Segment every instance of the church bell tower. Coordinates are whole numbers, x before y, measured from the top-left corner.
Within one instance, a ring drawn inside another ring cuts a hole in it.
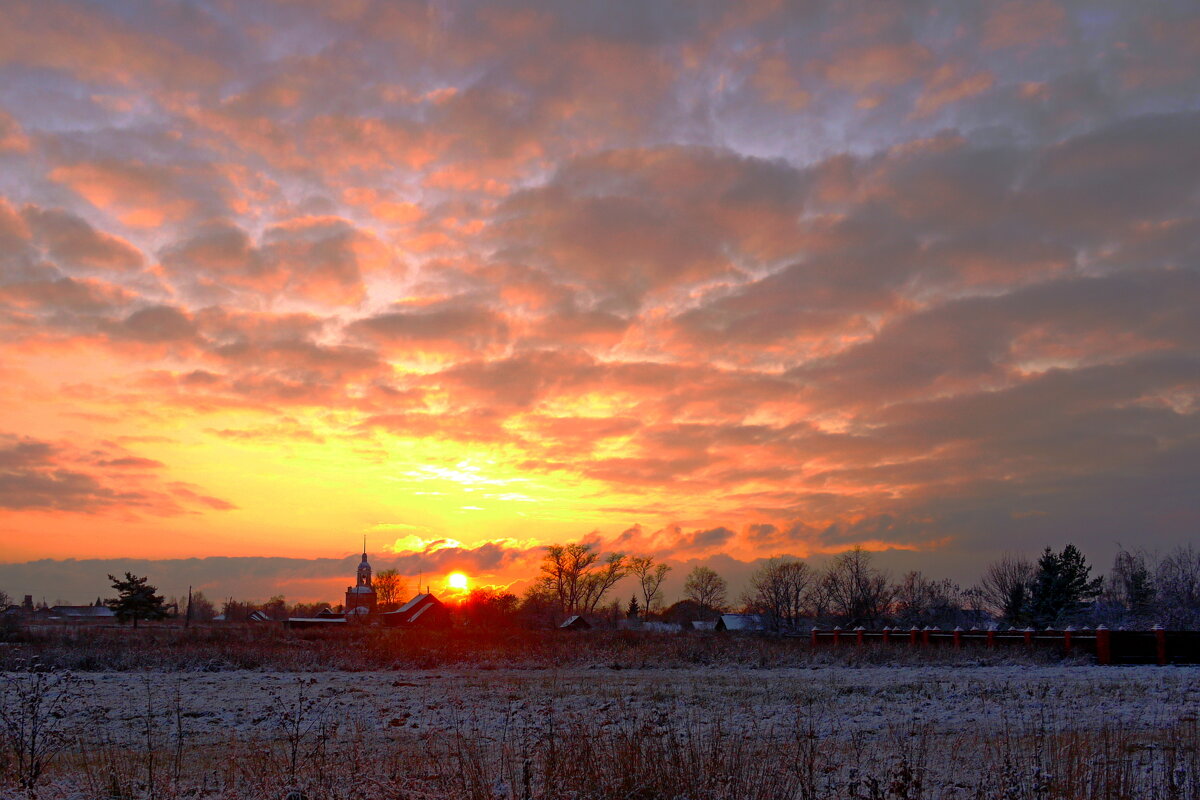
[[[372,569],[369,563],[366,548],[366,542],[364,536],[364,549],[361,562],[358,566],[356,577],[356,585],[347,588],[346,594],[345,611],[347,619],[358,617],[375,613],[376,609],[376,594],[372,584]]]

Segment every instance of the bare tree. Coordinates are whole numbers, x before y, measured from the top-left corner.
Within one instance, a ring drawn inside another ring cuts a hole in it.
[[[1162,559],[1155,570],[1154,581],[1156,589],[1157,622],[1165,627],[1177,629],[1195,629],[1200,626],[1200,550],[1195,549],[1192,544],[1178,546]]]
[[[958,585],[948,579],[938,581],[927,578],[919,570],[906,573],[901,582],[893,587],[893,615],[902,625],[958,624],[962,618],[964,593]]]
[[[815,571],[806,563],[795,559],[773,558],[764,563],[751,577],[749,590],[743,595],[743,600],[748,609],[765,616],[769,627],[774,630],[794,628],[808,611],[810,589],[817,582]]]
[[[565,545],[550,545],[546,547],[547,552],[540,567],[542,574],[540,581],[558,600],[559,610],[563,613],[568,613],[579,609],[582,599],[582,579],[599,557],[590,544],[573,543]]]
[[[613,553],[604,558],[603,565],[584,574],[580,582],[582,593],[583,602],[580,609],[590,613],[594,612],[610,589],[622,578],[628,574],[625,555],[620,553]]]
[[[405,588],[405,582],[396,569],[390,568],[379,572],[374,576],[372,584],[376,594],[377,606],[380,611],[392,611],[399,607]]]
[[[276,595],[271,597],[268,601],[261,606],[261,610],[271,618],[277,620],[285,620],[288,616],[288,605],[284,595]]]
[[[540,586],[557,599],[560,612],[564,614],[595,610],[605,595],[626,573],[625,556],[620,553],[609,554],[600,565],[600,554],[588,543],[573,543],[565,545],[549,545],[540,567],[542,575],[539,579]]]
[[[535,628],[553,627],[559,620],[561,613],[558,596],[543,579],[534,582],[527,588],[518,608],[518,616],[520,620],[526,627]]]
[[[207,598],[201,591],[194,591],[191,597],[191,608],[190,615],[193,620],[203,622],[212,621],[217,612],[214,603]]]
[[[662,598],[660,587],[671,567],[663,563],[655,564],[652,556],[641,556],[629,558],[629,571],[638,578],[643,598],[642,610],[644,615],[648,617],[652,610],[653,605],[661,602]]]
[[[1030,594],[1030,587],[1036,571],[1033,563],[1020,555],[1006,554],[987,566],[977,587],[979,596],[990,612],[1011,624],[1026,621]]]
[[[1115,610],[1121,621],[1152,622],[1147,618],[1154,615],[1156,594],[1151,568],[1148,564],[1147,554],[1143,550],[1129,551],[1122,546],[1114,557],[1113,567],[1105,578],[1102,596],[1103,605],[1111,612]]]
[[[706,615],[722,611],[725,607],[728,588],[726,581],[712,569],[704,566],[697,566],[689,574],[684,585],[684,596],[701,607],[701,614]]]
[[[888,575],[873,566],[871,553],[859,546],[837,556],[827,568],[822,583],[833,611],[849,623],[867,624],[882,617],[891,599],[891,589]]]

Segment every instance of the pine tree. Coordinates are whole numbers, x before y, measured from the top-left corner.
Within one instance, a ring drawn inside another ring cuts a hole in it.
[[[167,615],[162,595],[156,594],[157,588],[147,583],[148,578],[134,576],[131,572],[126,572],[123,581],[110,574],[108,577],[119,597],[106,600],[105,604],[114,611],[119,621],[123,623],[131,619],[136,630],[139,619],[152,620],[164,619]]]
[[[1074,545],[1068,543],[1060,554],[1056,554],[1048,546],[1039,559],[1030,594],[1030,612],[1035,622],[1040,625],[1059,623],[1081,610],[1084,605],[1099,595],[1103,581],[1102,577],[1088,579],[1091,569],[1083,555]]]
[[[626,612],[627,619],[635,619],[639,616],[641,611],[639,603],[636,596],[631,596]]]

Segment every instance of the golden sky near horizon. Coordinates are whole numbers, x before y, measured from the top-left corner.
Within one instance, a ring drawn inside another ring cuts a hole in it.
[[[223,592],[223,569],[309,595],[345,581],[340,563],[367,535],[376,565],[505,585],[533,571],[544,543],[580,539],[682,563],[830,553],[855,545],[923,553],[931,572],[950,572],[998,552],[1077,542],[1101,564],[1118,542],[1163,548],[1195,536],[1200,520],[1200,275],[1200,14],[1192,3],[1119,4],[1018,0],[990,3],[430,2],[201,2],[190,4],[13,0],[0,33],[0,560],[242,558],[203,567],[195,580]],[[267,559],[329,559],[329,570]]]

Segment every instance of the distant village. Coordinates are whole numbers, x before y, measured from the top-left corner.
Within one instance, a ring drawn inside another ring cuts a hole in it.
[[[446,629],[453,623],[450,608],[426,588],[394,609],[385,607],[394,604],[382,602],[374,580],[368,554],[364,551],[356,570],[354,585],[347,587],[343,605],[313,604],[309,615],[285,615],[286,606],[281,602],[268,602],[265,609],[230,600],[223,613],[215,614],[210,602],[201,595],[196,595],[204,609],[194,614],[195,621],[216,622],[282,623],[289,628],[300,629],[347,625],[373,625],[393,628]],[[763,615],[706,613],[691,603],[684,603],[695,616],[715,618],[668,622],[642,619],[635,599],[632,613],[618,614],[618,603],[606,613],[570,614],[548,626],[568,630],[587,630],[604,620],[611,627],[626,629],[632,628],[663,633],[687,630],[763,630],[768,626]],[[77,605],[35,603],[32,595],[26,594],[22,602],[0,609],[0,615],[12,622],[72,624],[118,621],[118,612],[99,597],[93,604]],[[189,596],[181,609],[178,601],[162,604],[167,616],[193,621],[193,605]],[[497,596],[484,591],[484,603],[515,606],[512,595]]]
[[[699,630],[759,631],[795,635],[823,629],[1070,630],[1081,628],[1197,630],[1200,626],[1200,552],[1187,544],[1156,558],[1139,551],[1120,550],[1108,574],[1095,576],[1081,551],[1068,543],[1059,553],[1047,547],[1036,561],[1009,554],[987,565],[978,584],[965,589],[947,579],[935,580],[913,570],[896,580],[875,565],[872,554],[859,546],[835,556],[822,569],[791,556],[762,561],[738,599],[731,598],[726,580],[709,567],[697,564],[686,577],[681,599],[666,607],[661,586],[672,567],[649,556],[603,555],[590,542],[546,546],[539,573],[521,596],[489,586],[465,592],[466,576],[453,597],[444,602],[418,582],[415,594],[405,600],[403,577],[390,568],[375,575],[365,547],[342,603],[287,604],[281,595],[259,604],[228,599],[221,610],[199,592],[165,601],[146,580],[127,573],[124,580],[110,576],[120,596],[83,606],[35,604],[31,594],[15,605],[0,591],[0,620],[8,625],[109,623],[170,619],[184,623],[272,623],[294,628],[333,628],[350,625],[439,629],[458,625],[477,628],[635,629],[665,633]],[[632,579],[635,590],[626,602],[612,597],[624,578]]]

